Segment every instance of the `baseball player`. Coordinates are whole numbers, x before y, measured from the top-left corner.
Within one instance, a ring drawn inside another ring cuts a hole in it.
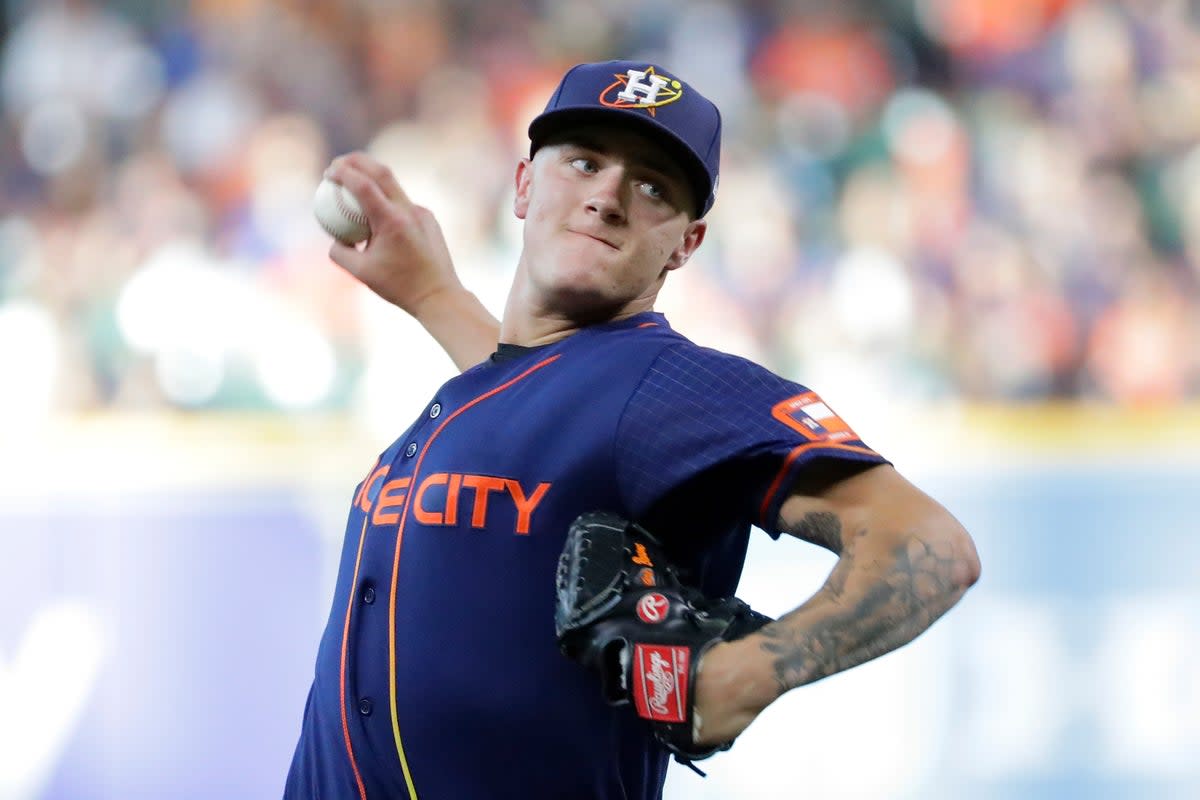
[[[578,65],[566,74],[541,115],[530,124],[531,154],[516,165],[514,212],[524,223],[523,249],[500,324],[458,283],[436,220],[409,200],[389,171],[361,152],[337,159],[328,174],[359,197],[374,235],[361,251],[335,243],[330,256],[382,296],[417,317],[463,370],[432,396],[409,427],[368,466],[352,496],[337,586],[285,791],[286,798],[425,798],[659,798],[671,753],[687,764],[730,745],[766,706],[786,691],[862,663],[909,642],[951,607],[978,577],[978,560],[970,536],[943,507],[909,483],[814,392],[741,358],[694,345],[653,308],[659,287],[702,245],[718,181],[721,119],[716,107],[677,75],[658,65],[625,61]],[[733,600],[752,525],[829,548],[839,559],[825,584],[793,611],[772,622]]]

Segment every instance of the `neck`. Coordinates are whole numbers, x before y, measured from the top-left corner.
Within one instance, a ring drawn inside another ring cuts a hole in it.
[[[542,319],[510,314],[507,309],[501,323],[499,342],[531,347],[554,343],[577,332],[582,326],[565,319]]]
[[[519,272],[507,298],[500,329],[499,342],[531,347],[554,343],[567,337],[590,325],[619,321],[644,312],[653,310],[654,294],[643,297],[622,307],[614,309],[591,309],[575,313],[553,308],[542,302],[537,301]]]

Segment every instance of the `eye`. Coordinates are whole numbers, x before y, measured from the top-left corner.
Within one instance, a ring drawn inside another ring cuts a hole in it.
[[[663,200],[667,199],[667,193],[665,187],[658,182],[647,180],[639,182],[639,190],[648,197],[655,200]]]
[[[570,165],[577,170],[586,174],[594,174],[598,169],[596,162],[590,158],[582,156],[574,157],[570,162]]]

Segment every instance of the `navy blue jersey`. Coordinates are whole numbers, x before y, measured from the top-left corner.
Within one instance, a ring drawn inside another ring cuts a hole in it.
[[[668,758],[632,709],[604,704],[596,677],[558,652],[554,629],[554,573],[567,529],[580,513],[604,508],[645,523],[662,538],[687,575],[713,593],[732,594],[740,574],[751,524],[775,534],[780,504],[800,472],[834,460],[871,464],[883,462],[815,394],[744,359],[697,346],[672,330],[662,315],[647,312],[619,322],[588,327],[557,343],[478,365],[444,384],[414,424],[381,455],[354,493],[331,615],[323,638],[285,797],[298,800],[356,798],[450,800],[469,798],[659,798]]]

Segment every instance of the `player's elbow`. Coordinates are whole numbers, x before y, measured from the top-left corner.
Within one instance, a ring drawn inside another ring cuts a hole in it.
[[[958,556],[955,562],[956,569],[954,578],[963,591],[977,583],[981,575],[981,563],[973,540],[967,531],[960,526],[961,533],[957,536],[955,545]]]
[[[944,574],[948,591],[955,596],[960,596],[980,579],[981,571],[981,564],[973,539],[965,528],[948,512],[944,512],[944,516],[940,519],[930,535],[933,550],[943,554],[946,560]]]

